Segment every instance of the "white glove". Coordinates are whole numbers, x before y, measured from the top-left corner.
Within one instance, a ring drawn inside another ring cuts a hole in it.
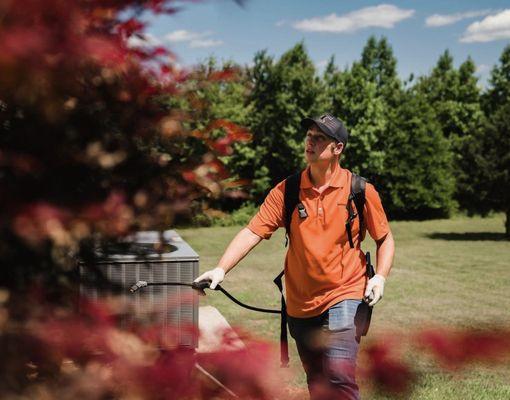
[[[225,271],[221,268],[219,267],[214,268],[214,269],[207,271],[194,280],[194,282],[197,282],[205,280],[209,280],[211,281],[210,285],[210,289],[214,290],[218,284],[220,284],[223,280],[225,275]]]
[[[364,296],[364,301],[368,303],[369,306],[374,306],[383,296],[384,289],[385,279],[382,275],[377,274],[368,281]]]

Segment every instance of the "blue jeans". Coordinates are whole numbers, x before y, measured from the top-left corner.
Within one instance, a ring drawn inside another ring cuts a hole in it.
[[[295,339],[297,347],[306,375],[311,400],[324,399],[337,399],[360,400],[359,389],[355,379],[356,358],[359,346],[361,333],[366,320],[367,306],[360,300],[345,300],[336,304],[319,316],[308,318],[295,318],[288,315],[288,323],[291,336]]]

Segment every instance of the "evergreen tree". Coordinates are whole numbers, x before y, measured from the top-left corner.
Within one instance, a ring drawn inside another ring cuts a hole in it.
[[[510,241],[510,193],[509,189],[510,185],[510,101],[502,105],[489,117],[483,144],[483,156],[482,163],[486,168],[483,181],[481,186],[482,196],[484,200],[484,208],[496,211],[502,211],[506,214],[505,231],[506,236]]]
[[[327,79],[331,94],[333,112],[344,119],[351,135],[345,154],[344,165],[360,173],[368,178],[381,184],[380,178],[384,173],[385,147],[385,138],[388,134],[388,122],[395,117],[395,111],[401,98],[402,86],[397,74],[396,67],[397,62],[390,46],[385,38],[378,40],[373,35],[368,40],[362,52],[361,61],[353,64],[351,68],[342,72],[330,69],[323,79]]]
[[[419,91],[411,90],[404,95],[396,114],[397,118],[391,121],[385,138],[386,148],[385,169],[383,177],[385,185],[381,192],[385,206],[392,217],[417,218],[421,219],[448,216],[453,207],[452,195],[454,190],[454,183],[452,179],[452,160],[448,141],[443,137],[440,125],[436,121],[433,109],[425,97]]]
[[[384,162],[384,152],[379,149],[378,143],[387,132],[387,120],[385,114],[386,107],[382,98],[377,96],[377,88],[375,83],[368,79],[368,71],[359,63],[355,63],[350,70],[336,74],[334,90],[332,97],[333,104],[332,111],[344,121],[350,134],[349,140],[342,158],[342,165],[357,172],[373,181],[382,174]]]
[[[458,70],[453,67],[453,59],[447,49],[440,57],[430,76],[421,78],[416,87],[419,92],[424,95],[434,109],[436,118],[441,128],[442,134],[450,143],[454,165],[453,173],[456,181],[456,189],[453,197],[462,209],[469,209],[474,202],[473,179],[477,175],[475,159],[478,151],[476,146],[471,143],[480,139],[483,123],[483,114],[480,104],[480,91],[477,85],[477,79],[475,75],[476,66],[470,57],[462,64]]]
[[[263,163],[263,158],[267,152],[265,146],[265,134],[262,117],[257,122],[257,116],[264,111],[265,115],[274,113],[274,102],[272,97],[272,93],[276,93],[279,87],[279,83],[274,72],[274,62],[273,57],[269,56],[266,51],[259,51],[254,57],[254,66],[248,70],[248,79],[249,93],[244,101],[244,105],[252,109],[253,113],[246,122],[252,134],[252,141],[247,144],[238,144],[234,146],[235,150],[229,160],[229,164],[231,171],[239,178],[251,179],[251,183],[249,191],[251,195],[260,198],[263,193],[270,187],[271,181],[269,174],[269,170]]]
[[[340,84],[342,84],[339,81],[341,74],[335,64],[335,60],[334,56],[331,56],[327,64],[323,73],[322,78],[319,82],[320,88],[318,96],[316,100],[316,106],[320,113],[328,112],[332,112],[333,108],[333,100]]]
[[[473,205],[480,203],[476,198],[480,196],[475,189],[477,182],[485,180],[486,169],[480,167],[480,145],[483,141],[485,120],[481,105],[480,90],[477,85],[478,81],[475,75],[476,68],[472,59],[468,58],[460,67],[458,73],[459,78],[457,111],[455,115],[456,120],[454,124],[457,129],[450,135],[454,160],[454,170],[456,181],[456,190],[455,197],[461,209],[473,214]]]
[[[368,79],[376,84],[377,90],[377,95],[383,97],[383,100],[392,108],[396,107],[401,89],[401,83],[396,69],[397,61],[393,53],[393,51],[386,38],[382,37],[379,41],[372,35],[368,40],[362,52],[361,60],[361,64],[368,73]]]
[[[251,91],[246,104],[254,111],[249,114],[247,124],[253,135],[253,141],[246,145],[237,144],[232,164],[240,177],[252,179],[251,193],[257,200],[261,200],[269,188],[304,166],[304,133],[300,126],[300,122],[303,117],[319,113],[315,102],[321,88],[315,74],[315,68],[307,53],[303,43],[299,43],[288,51],[276,62],[264,52],[257,53],[250,74]]]
[[[484,97],[484,111],[489,114],[496,111],[499,108],[510,102],[510,45],[507,45],[504,49],[500,57],[499,64],[495,66],[491,72],[491,76],[489,82],[490,86],[489,89]]]
[[[493,210],[505,212],[506,216],[505,230],[507,236],[510,240],[510,199],[508,188],[510,184],[510,56],[510,44],[503,51],[498,64],[492,69],[489,88],[484,97],[484,108],[487,118],[486,131],[481,140],[480,161],[479,168],[484,167],[486,172],[483,177],[484,179],[477,182],[477,190],[480,194],[480,205],[483,211]]]

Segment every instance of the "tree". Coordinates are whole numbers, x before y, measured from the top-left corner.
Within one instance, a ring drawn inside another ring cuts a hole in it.
[[[462,137],[469,134],[473,123],[479,123],[482,116],[480,105],[480,91],[477,85],[477,78],[474,76],[476,67],[474,63],[470,57],[462,64],[457,71],[453,66],[453,59],[447,50],[440,57],[430,76],[421,78],[417,87],[426,97],[431,103],[436,111],[437,118],[442,128],[445,137],[449,138],[453,136]]]
[[[452,195],[454,190],[454,182],[452,178],[452,160],[448,142],[443,136],[440,125],[436,121],[432,107],[424,96],[418,91],[411,90],[406,93],[396,114],[398,117],[390,123],[385,139],[386,147],[385,171],[381,179],[386,183],[382,195],[384,203],[390,215],[401,218],[416,218],[421,219],[443,217],[448,216],[453,207]]]
[[[482,165],[486,167],[486,176],[487,180],[482,185],[483,197],[485,201],[485,209],[489,208],[496,211],[501,211],[506,214],[505,229],[505,235],[510,241],[510,194],[508,189],[510,186],[510,101],[498,108],[488,119],[484,140]]]
[[[351,144],[345,155],[346,159],[346,165],[366,176],[384,190],[384,183],[381,179],[385,168],[386,139],[390,122],[396,117],[395,113],[401,98],[402,86],[396,70],[397,61],[386,38],[377,39],[372,35],[368,40],[363,49],[360,62],[355,62],[350,70],[345,72],[343,82],[346,89],[337,91],[337,104],[344,103],[339,112],[347,114],[348,125],[352,132]]]
[[[473,196],[474,178],[479,174],[473,161],[476,157],[476,149],[471,142],[479,140],[484,122],[480,102],[480,90],[477,85],[477,79],[475,75],[476,66],[470,57],[457,69],[453,67],[453,59],[448,51],[445,51],[440,57],[430,76],[422,77],[415,87],[428,99],[435,112],[435,117],[440,124],[443,135],[450,143],[453,159],[454,168],[453,172],[456,182],[456,188],[454,198],[461,208],[469,210],[473,203]]]
[[[253,112],[251,108],[245,104],[249,89],[248,84],[247,69],[231,61],[223,62],[220,66],[214,57],[210,57],[195,68],[180,86],[182,95],[168,99],[167,104],[170,109],[177,109],[181,113],[189,116],[186,127],[193,132],[202,132],[202,139],[217,141],[217,148],[221,147],[222,143],[227,146],[222,149],[222,154],[219,158],[231,175],[235,175],[235,164],[231,165],[233,149],[230,145],[229,134],[231,137],[233,124],[239,126],[237,138],[238,141],[248,141],[250,136],[245,128],[248,115]],[[202,214],[204,208],[219,208],[230,210],[237,207],[247,196],[242,185],[247,183],[231,178],[224,182],[222,196],[213,196],[210,191],[195,199],[192,204],[193,214]],[[189,219],[190,214],[184,218]]]
[[[503,107],[510,101],[510,45],[507,45],[503,50],[499,60],[499,64],[494,67],[491,72],[491,76],[489,80],[489,87],[483,99],[484,111],[488,114],[495,112],[498,108]]]
[[[217,59],[211,56],[205,61],[197,65],[183,85],[188,101],[183,107],[187,112],[192,113],[196,129],[204,129],[212,122],[219,119],[226,119],[239,125],[246,125],[248,116],[251,111],[244,103],[249,90],[247,80],[247,70],[232,61],[226,61],[219,65]]]
[[[368,40],[362,52],[361,60],[361,64],[368,72],[369,79],[377,85],[377,95],[381,97],[391,107],[395,107],[398,99],[401,88],[401,83],[396,68],[397,62],[392,49],[385,37],[381,37],[379,41],[372,35]]]
[[[333,100],[336,94],[336,91],[341,84],[339,81],[341,74],[335,64],[335,60],[334,56],[331,56],[325,68],[322,76],[319,82],[320,90],[317,98],[316,99],[316,106],[318,110],[323,113],[328,112],[332,112],[334,108],[333,105]]]
[[[457,112],[453,114],[457,121],[455,124],[457,128],[450,136],[454,160],[454,170],[456,181],[456,189],[455,198],[461,209],[466,210],[471,214],[475,212],[474,207],[479,208],[475,213],[480,213],[478,197],[476,187],[486,179],[486,167],[480,164],[480,148],[485,132],[486,121],[481,105],[481,94],[478,85],[478,80],[475,74],[476,67],[472,59],[468,58],[459,68],[459,83]]]
[[[230,168],[234,170],[237,177],[251,180],[250,191],[251,195],[260,198],[270,185],[271,181],[269,168],[264,163],[264,159],[270,150],[271,141],[264,137],[268,134],[264,129],[270,129],[270,126],[265,126],[265,122],[263,118],[257,116],[262,114],[271,117],[275,111],[273,103],[275,103],[271,95],[279,90],[279,83],[274,72],[274,61],[272,57],[268,56],[266,52],[262,51],[257,53],[254,58],[254,64],[249,73],[250,93],[244,103],[254,110],[253,115],[248,119],[248,123],[252,132],[254,132],[252,142],[246,145],[241,144],[234,146],[235,150],[229,161]]]
[[[385,115],[386,106],[381,98],[377,96],[377,85],[368,78],[369,72],[359,63],[354,63],[350,70],[337,74],[335,82],[333,97],[333,113],[341,118],[345,123],[350,135],[349,140],[342,158],[342,162],[345,167],[350,168],[373,181],[382,174],[384,166],[384,152],[380,150],[378,144],[383,138],[387,131],[387,119]]]
[[[477,182],[477,190],[480,194],[480,205],[485,213],[489,210],[502,211],[506,214],[505,230],[507,239],[510,239],[510,198],[508,194],[510,167],[509,113],[510,109],[510,45],[505,47],[500,57],[499,62],[491,71],[490,85],[484,96],[483,102],[487,120],[485,133],[480,139],[481,144],[478,168],[484,168],[485,173],[482,179]]]
[[[256,54],[250,73],[251,90],[246,103],[253,111],[249,116],[247,125],[253,136],[253,142],[245,145],[236,145],[236,150],[229,164],[240,178],[249,178],[252,182],[250,191],[256,200],[261,200],[270,187],[282,180],[291,173],[303,168],[304,134],[300,126],[301,119],[306,116],[313,115],[318,112],[315,101],[320,89],[315,73],[315,68],[307,53],[303,42],[284,53],[276,63],[265,51]]]

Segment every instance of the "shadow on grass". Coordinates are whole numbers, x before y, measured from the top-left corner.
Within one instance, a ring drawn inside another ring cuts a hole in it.
[[[508,240],[504,233],[494,232],[465,232],[461,233],[453,232],[448,233],[438,232],[427,234],[425,236],[431,239],[436,239],[454,241],[503,241]]]

